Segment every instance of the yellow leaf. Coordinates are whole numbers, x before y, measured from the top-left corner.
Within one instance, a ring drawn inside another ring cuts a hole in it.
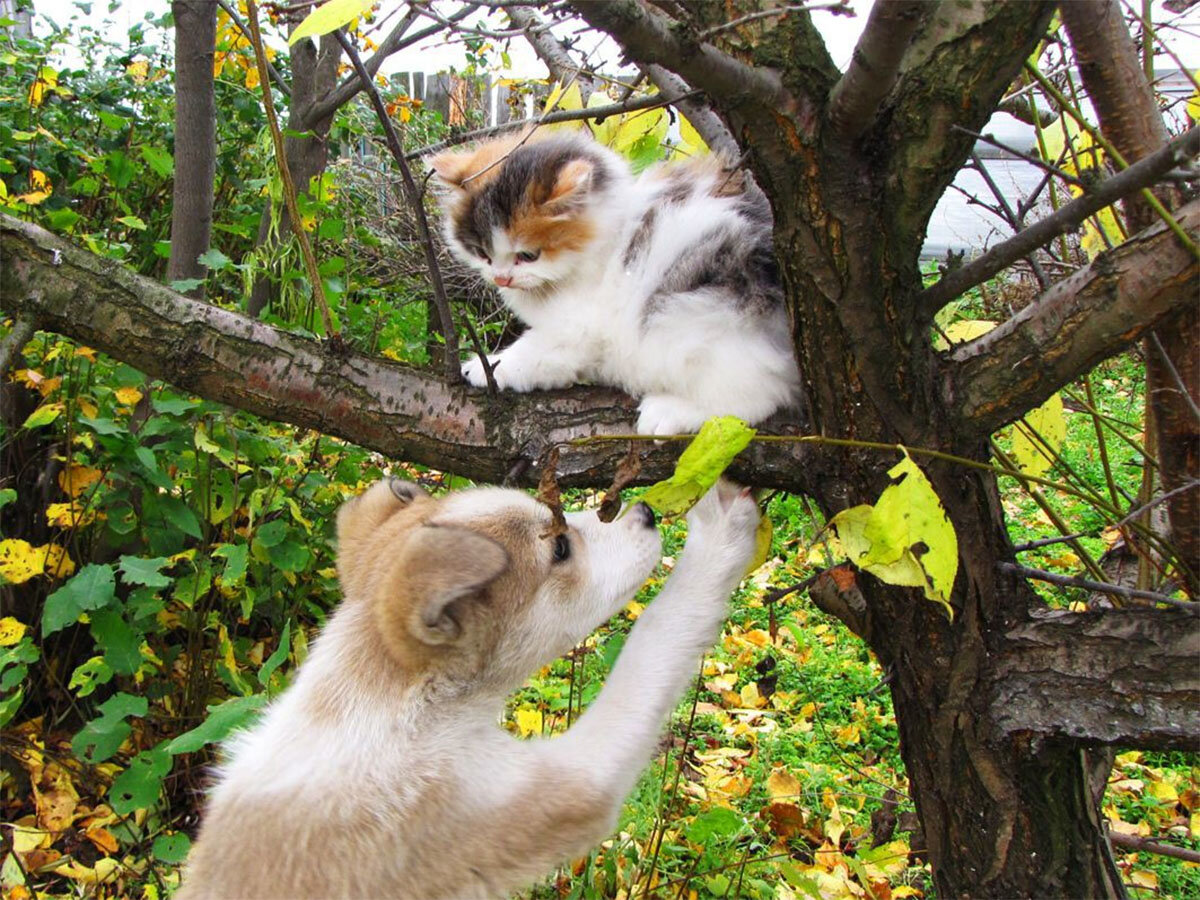
[[[1159,882],[1157,874],[1151,871],[1145,870],[1135,870],[1130,873],[1129,882],[1135,886],[1153,890],[1157,890]]]
[[[81,465],[72,464],[59,472],[58,482],[63,491],[72,498],[77,498],[94,484],[101,479],[103,474],[100,470]]]
[[[1080,245],[1088,259],[1092,260],[1101,253],[1112,247],[1118,246],[1124,242],[1125,236],[1112,206],[1104,208],[1084,222]]]
[[[618,152],[624,154],[637,142],[648,135],[656,137],[659,142],[665,137],[669,126],[669,116],[665,109],[659,108],[639,111],[623,115],[616,135],[611,146]]]
[[[781,766],[772,770],[766,781],[766,787],[769,798],[774,801],[783,798],[795,798],[801,795],[801,786],[799,780]]]
[[[645,604],[632,600],[625,606],[625,611],[626,615],[631,621],[636,620],[645,609]]]
[[[515,719],[519,734],[523,737],[542,734],[543,725],[543,715],[540,710],[529,708],[516,710]]]
[[[21,855],[26,854],[34,850],[49,847],[52,841],[51,835],[47,831],[37,828],[18,825],[13,828],[11,832],[14,852]]]
[[[750,575],[767,561],[771,550],[773,534],[773,525],[771,519],[766,515],[762,515],[756,528],[755,539],[755,549],[754,554],[746,569],[743,577]]]
[[[591,119],[586,122],[597,142],[605,146],[611,146],[622,118],[618,115],[610,115],[602,121]],[[600,91],[595,91],[589,96],[587,108],[601,107],[612,103],[611,99]]]
[[[74,356],[85,358],[92,362],[97,362],[97,351],[91,347],[83,346],[78,346],[74,352]]]
[[[144,394],[136,388],[132,387],[123,387],[114,391],[114,395],[118,402],[125,405],[132,406],[139,402]]]
[[[740,693],[741,705],[748,709],[755,709],[760,708],[766,705],[766,701],[759,693],[757,685],[752,682],[742,687]]]
[[[708,146],[695,128],[686,117],[680,113],[679,117],[680,139],[682,144],[692,156],[708,152]]]
[[[138,84],[142,84],[146,82],[149,72],[149,62],[143,58],[132,62],[126,65],[126,73]]]
[[[38,548],[44,555],[44,573],[56,579],[66,578],[75,572],[76,566],[65,548],[52,543]]]
[[[71,528],[85,526],[95,520],[97,513],[92,507],[85,508],[74,502],[49,504],[45,512],[48,525],[63,528]]]
[[[946,350],[949,345],[969,342],[996,328],[996,323],[985,320],[959,320],[948,325],[943,331],[944,338],[941,334],[934,342],[934,348],[938,350]]]
[[[10,646],[19,642],[27,631],[27,626],[14,617],[8,616],[0,620],[0,646]]]
[[[908,885],[900,885],[902,886],[893,887],[891,893],[893,900],[897,898],[918,897],[922,897],[925,895],[918,889]]]
[[[1054,394],[1043,404],[1030,412],[1021,420],[1014,424],[1012,434],[1012,454],[1020,469],[1027,474],[1038,476],[1045,474],[1052,466],[1052,459],[1065,440],[1067,429],[1062,398],[1060,394]]]
[[[298,25],[289,38],[288,45],[293,45],[302,38],[320,36],[334,31],[369,11],[375,0],[329,0],[316,8]]]
[[[0,574],[8,583],[21,584],[42,573],[45,566],[45,552],[20,539],[0,539]]]
[[[559,110],[567,111],[583,109],[581,91],[577,83],[572,83],[564,90],[560,90],[548,99],[544,112]],[[586,126],[582,120],[563,122],[542,126],[549,130],[578,130]]]
[[[835,739],[839,744],[846,745],[851,745],[859,743],[861,739],[861,733],[859,725],[854,722],[844,727],[835,729]]]
[[[259,71],[256,65],[246,67],[244,82],[245,87],[252,90],[257,89],[260,83]]]

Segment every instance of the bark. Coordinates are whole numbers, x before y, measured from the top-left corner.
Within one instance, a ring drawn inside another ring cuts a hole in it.
[[[943,365],[929,346],[927,315],[913,301],[921,291],[917,260],[928,215],[971,149],[971,140],[953,126],[978,131],[1013,80],[1053,12],[1049,3],[945,3],[924,18],[902,59],[898,82],[882,101],[861,140],[849,144],[829,126],[827,98],[834,81],[823,52],[812,49],[806,13],[754,22],[755,46],[742,51],[729,42],[722,76],[700,70],[711,49],[687,45],[688,26],[635,3],[580,3],[579,14],[613,34],[636,62],[663,64],[709,94],[751,153],[750,162],[775,211],[777,251],[791,307],[811,427],[821,434],[934,446],[981,460],[988,455],[980,435],[933,386]],[[923,466],[947,508],[962,550],[952,623],[921,595],[858,574],[843,604],[824,587],[829,608],[843,607],[893,676],[892,693],[912,794],[921,816],[938,896],[1101,896],[1119,893],[1080,747],[1071,741],[1014,739],[997,726],[991,710],[993,662],[1006,646],[1006,633],[1039,604],[1026,583],[998,567],[1012,556],[994,479],[945,464]],[[827,512],[876,499],[890,464],[871,454],[814,452],[808,462],[818,504]],[[761,77],[744,79],[737,68],[750,58]],[[732,15],[716,4],[697,6],[716,15]],[[758,87],[778,83],[777,94]]]
[[[1016,738],[1024,736],[1143,748],[1194,750],[1200,733],[1200,670],[1196,668],[1197,618],[1188,612],[1127,608],[1098,612],[1038,611],[1008,632],[1005,650],[994,660],[991,680],[995,687],[992,708],[996,727]]]
[[[571,55],[567,47],[561,43],[548,31],[531,31],[545,24],[537,12],[527,7],[516,5],[506,5],[502,7],[515,27],[526,29],[526,37],[537,55],[547,67],[551,79],[559,81],[564,85],[575,84],[580,88],[582,102],[586,105],[589,97],[596,87],[594,80]]]
[[[479,481],[537,484],[541,457],[556,443],[599,434],[632,434],[636,403],[624,394],[600,387],[519,395],[505,392],[492,399],[483,391],[445,383],[439,375],[356,353],[333,354],[327,345],[275,329],[247,316],[188,299],[155,282],[100,259],[31,224],[0,215],[0,307],[21,320],[73,337],[194,394],[263,416],[340,437],[393,457],[461,474]],[[746,481],[797,491],[806,491],[806,448],[755,444],[733,470]],[[562,450],[558,471],[562,485],[607,485],[630,443],[619,440]],[[668,476],[679,447],[644,442],[642,484]]]
[[[217,4],[216,0],[173,0],[172,11],[175,23],[175,123],[173,201],[171,225],[171,248],[167,271],[167,282],[185,279],[204,279],[207,269],[197,258],[209,249],[213,214],[216,149],[216,116],[213,75]],[[189,296],[203,297],[205,288],[201,285],[189,292]]]
[[[1078,60],[1082,81],[1095,107],[1104,134],[1130,164],[1157,152],[1168,140],[1167,130],[1152,92],[1141,70],[1141,62],[1117,0],[1077,0],[1063,4],[1062,15]],[[1147,394],[1152,407],[1163,490],[1171,491],[1200,477],[1200,421],[1193,411],[1200,402],[1200,311],[1193,302],[1155,331],[1159,342],[1148,340],[1144,346],[1147,369]],[[1168,504],[1171,536],[1190,572],[1200,572],[1200,490],[1188,490],[1175,495]],[[1125,202],[1125,214],[1131,230],[1140,230],[1157,218],[1143,198],[1134,197]],[[1173,198],[1164,191],[1160,195],[1170,209]]]
[[[1171,314],[1194,304],[1198,263],[1193,255],[1161,221],[1054,285],[1033,302],[988,334],[957,349],[950,358],[956,363],[946,396],[982,438],[1024,413]],[[1200,199],[1179,210],[1177,216],[1186,229],[1200,228]]]

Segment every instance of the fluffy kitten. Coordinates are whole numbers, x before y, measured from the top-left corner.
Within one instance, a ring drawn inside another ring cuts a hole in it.
[[[529,328],[512,345],[490,358],[498,386],[518,391],[562,387],[586,380],[615,385],[640,398],[639,433],[666,434],[695,431],[707,417],[732,413],[754,424],[797,400],[799,377],[772,249],[770,209],[741,192],[741,178],[730,178],[717,159],[662,165],[633,177],[625,159],[578,133],[551,132],[549,136],[509,137],[433,157],[430,164],[444,188],[445,230],[453,252],[499,287],[503,300]],[[486,384],[478,357],[464,364],[463,373],[473,386]]]

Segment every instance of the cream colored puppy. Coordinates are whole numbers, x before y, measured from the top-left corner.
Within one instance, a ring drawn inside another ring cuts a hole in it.
[[[604,690],[565,736],[520,742],[497,726],[506,697],[535,670],[568,650],[627,603],[660,559],[661,542],[650,510],[641,504],[610,525],[590,513],[568,515],[568,533],[552,536],[550,510],[523,492],[485,487],[434,499],[410,482],[382,482],[343,507],[338,516],[339,576],[345,597],[292,684],[252,729],[235,738],[221,767],[177,897],[183,900],[246,898],[495,898],[542,877],[561,861],[584,854],[612,831],[622,802],[653,755],[664,723],[697,670],[699,660],[718,635],[728,599],[752,556],[758,511],[748,492],[722,482],[690,512],[687,544],[666,586],[636,623]]]

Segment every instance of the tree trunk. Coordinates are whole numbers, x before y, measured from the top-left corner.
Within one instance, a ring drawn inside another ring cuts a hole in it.
[[[217,7],[217,0],[173,0],[172,7],[175,24],[175,122],[173,203],[171,226],[171,249],[167,272],[167,282],[185,279],[203,279],[208,268],[197,260],[209,247],[213,214],[216,144],[216,118],[213,73]],[[187,292],[190,297],[203,298],[205,288],[202,284]]]
[[[308,192],[312,179],[324,173],[328,160],[328,136],[333,119],[333,112],[313,114],[317,103],[337,87],[338,64],[341,57],[341,49],[335,37],[324,35],[319,46],[309,39],[301,40],[291,48],[292,81],[287,129],[294,134],[285,138],[285,151],[297,193]],[[260,222],[257,246],[272,246],[287,239],[291,226],[286,208],[274,210],[269,200]],[[271,279],[264,275],[256,279],[247,308],[248,315],[258,317],[267,306],[273,291]],[[277,215],[277,227],[272,226]]]

